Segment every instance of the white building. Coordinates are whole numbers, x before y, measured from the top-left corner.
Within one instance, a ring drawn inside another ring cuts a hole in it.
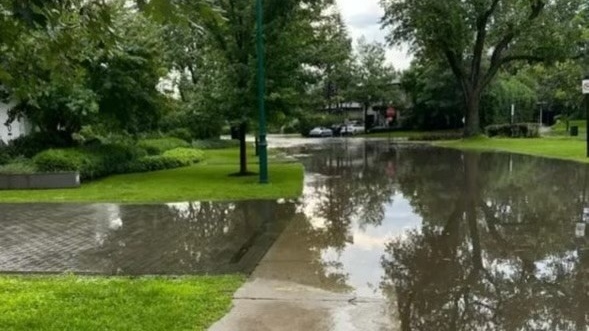
[[[14,105],[12,104],[7,104],[0,102],[0,140],[5,143],[24,135],[28,134],[31,130],[31,125],[27,121],[22,119],[14,121],[10,124],[6,125],[8,118],[8,113],[9,109]]]

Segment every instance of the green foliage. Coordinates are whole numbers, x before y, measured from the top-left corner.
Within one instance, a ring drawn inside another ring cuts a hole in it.
[[[134,146],[111,144],[85,147],[62,149],[50,149],[40,153],[32,159],[40,172],[52,172],[75,171],[79,172],[82,179],[87,180],[95,179],[113,174],[123,173],[135,171],[134,162],[146,156],[145,150]]]
[[[155,171],[168,169],[172,169],[182,167],[190,165],[190,162],[185,161],[181,159],[173,157],[161,155],[149,155],[133,162],[128,165],[128,173],[135,173]]]
[[[28,135],[19,137],[16,139],[12,140],[6,148],[7,153],[13,157],[22,156],[30,158],[42,151],[49,148],[62,148],[72,145],[71,138],[66,135],[62,132],[55,133],[53,132],[34,132]]]
[[[78,171],[86,178],[91,177],[93,173],[91,169],[96,160],[92,160],[88,154],[76,149],[50,149],[35,155],[34,160],[35,164],[40,172],[55,172]]]
[[[166,133],[168,136],[184,140],[185,141],[190,142],[193,140],[191,131],[187,128],[176,128],[171,130]]]
[[[147,139],[141,140],[136,144],[142,148],[150,155],[160,155],[169,150],[181,147],[190,147],[189,143],[182,139],[169,137],[170,138]]]
[[[538,119],[538,107],[537,105],[538,97],[535,90],[535,81],[531,78],[523,74],[513,75],[501,74],[496,81],[492,84],[484,95],[481,104],[481,124],[485,126],[493,124],[507,123],[511,121],[511,104],[515,106],[515,121],[519,122],[526,121],[533,121]]]
[[[204,159],[204,155],[203,151],[191,148],[178,148],[170,150],[163,153],[163,156],[173,158],[179,160],[183,163],[188,164],[192,164],[200,162]]]
[[[401,82],[403,88],[406,92],[411,105],[403,114],[403,121],[402,126],[407,129],[426,130],[439,130],[461,128],[463,125],[462,120],[464,116],[464,106],[461,100],[460,89],[453,76],[450,70],[434,62],[427,62],[423,63],[416,63],[408,70],[403,74]]]
[[[0,166],[7,164],[11,160],[11,156],[9,153],[7,148],[5,147],[0,147]]]
[[[540,62],[550,62],[579,56],[582,52],[585,44],[583,34],[586,28],[588,9],[584,0],[533,1],[525,0],[512,0],[508,1],[494,0],[468,1],[456,0],[385,0],[380,1],[385,11],[383,26],[391,29],[387,40],[392,44],[408,43],[419,58],[437,62],[444,62],[451,70],[462,93],[466,118],[465,135],[470,136],[480,133],[480,98],[501,69],[517,61]]]
[[[490,137],[494,137],[498,136],[500,137],[517,138],[537,138],[540,136],[539,129],[539,124],[531,123],[515,123],[517,124],[512,124],[490,125],[485,128],[486,135]]]
[[[365,106],[369,106],[375,104],[382,104],[386,105],[393,104],[399,106],[400,98],[399,93],[392,84],[396,80],[397,74],[392,66],[387,63],[386,56],[386,47],[382,44],[377,42],[369,43],[363,38],[358,41],[358,58],[355,67],[354,80],[357,85],[351,94],[353,100],[360,102]]]
[[[61,276],[16,276],[0,276],[0,321],[3,331],[37,330],[52,331],[72,330],[81,331],[103,330],[106,324],[110,330],[138,331],[143,330],[205,330],[228,311],[231,305],[231,295],[243,282],[243,277],[238,275],[221,276],[159,277],[115,277]]]
[[[185,110],[175,111],[166,114],[160,122],[160,128],[170,136],[174,136],[174,132],[178,133],[178,130],[183,130],[182,136],[187,130],[190,134],[190,138],[188,141],[195,139],[206,139],[217,138],[220,136],[223,124],[222,119],[217,113],[209,111],[199,111],[197,107],[192,110],[192,106],[190,104],[185,107]]]
[[[228,140],[214,139],[212,140],[195,140],[192,144],[193,148],[206,150],[213,149],[226,149],[239,146],[239,142],[235,140]]]
[[[263,199],[295,198],[301,195],[303,184],[304,170],[301,164],[295,163],[287,163],[271,162],[270,171],[271,185],[260,185],[257,176],[241,177],[227,177],[230,173],[235,172],[235,166],[239,153],[239,149],[223,149],[218,151],[212,150],[206,150],[206,161],[189,167],[156,172],[127,174],[114,176],[82,184],[82,188],[75,190],[24,191],[0,191],[0,201],[7,203],[14,202],[105,202],[154,202],[159,203],[166,202],[210,200],[240,200]],[[250,152],[247,157],[254,162],[254,155]]]
[[[8,162],[4,164],[0,164],[0,174],[33,174],[38,172],[37,167],[30,160],[22,159],[18,159],[11,162]]]

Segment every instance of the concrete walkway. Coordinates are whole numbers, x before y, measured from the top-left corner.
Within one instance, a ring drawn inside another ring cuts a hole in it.
[[[399,323],[395,321],[396,307],[379,294],[357,297],[353,288],[343,292],[335,281],[317,271],[317,261],[304,246],[304,239],[296,228],[304,225],[295,219],[282,234],[262,260],[246,284],[234,294],[233,308],[229,314],[210,328],[211,331],[276,331],[285,330],[294,331],[335,330],[342,331],[353,330],[388,331],[399,330]]]

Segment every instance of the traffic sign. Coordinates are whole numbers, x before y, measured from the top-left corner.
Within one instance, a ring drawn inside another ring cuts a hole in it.
[[[582,87],[583,94],[589,94],[589,79],[587,80],[583,80]]]
[[[389,107],[387,110],[387,117],[390,118],[394,118],[396,113],[395,109],[393,107]]]

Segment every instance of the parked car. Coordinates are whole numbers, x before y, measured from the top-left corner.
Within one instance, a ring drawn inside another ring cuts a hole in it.
[[[333,136],[333,132],[331,129],[323,127],[316,127],[309,132],[309,136],[312,137],[331,137]]]
[[[347,125],[342,128],[341,131],[341,135],[355,135],[365,133],[365,127],[362,125],[354,124],[350,124],[352,125]]]

